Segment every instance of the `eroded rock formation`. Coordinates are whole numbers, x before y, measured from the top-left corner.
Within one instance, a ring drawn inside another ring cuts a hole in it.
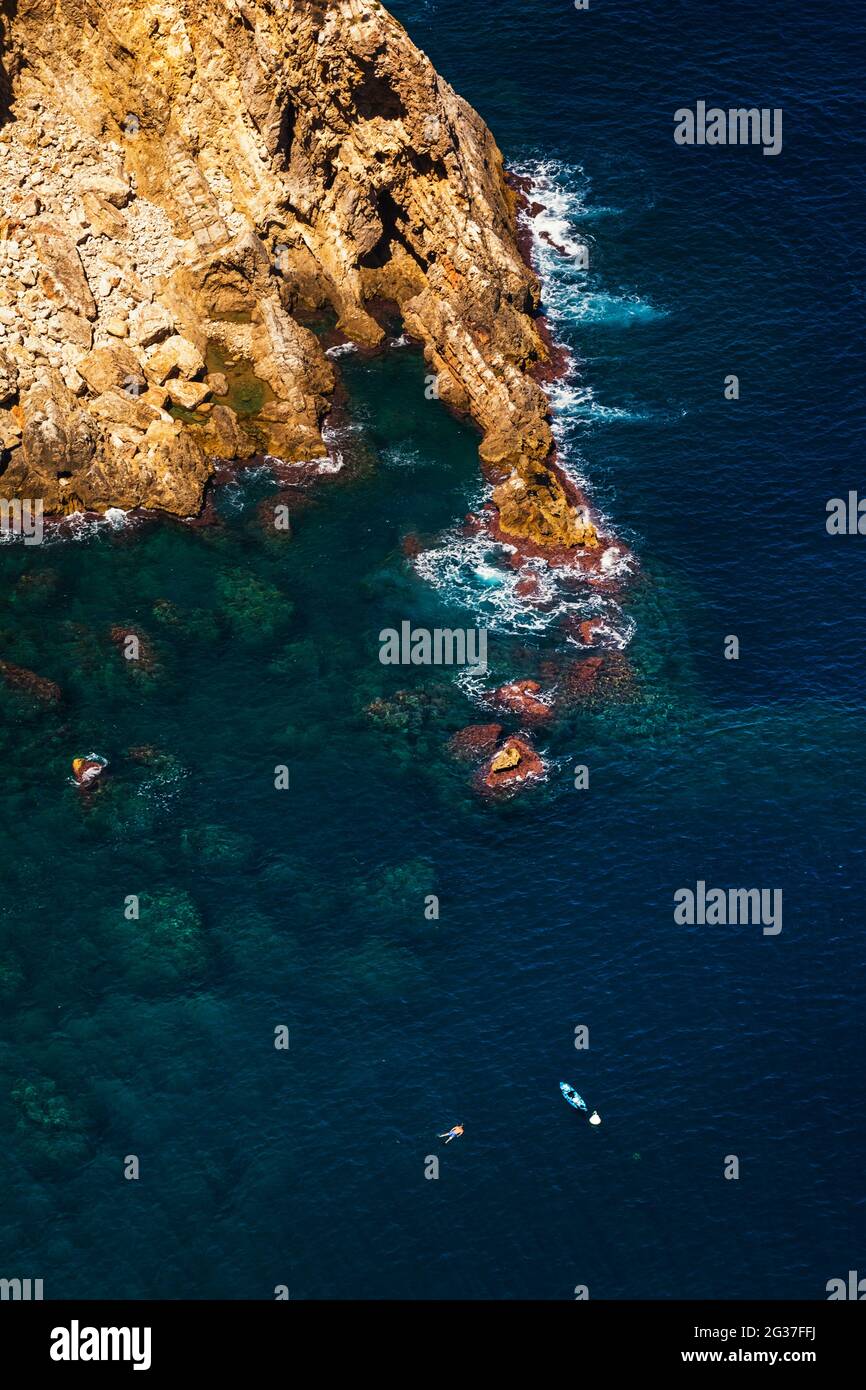
[[[145,505],[187,515],[198,512],[214,458],[243,458],[262,451],[291,461],[324,456],[321,428],[334,384],[331,367],[303,312],[331,308],[347,338],[375,346],[384,333],[371,310],[379,298],[397,302],[408,331],[422,342],[442,400],[476,420],[504,532],[549,545],[593,545],[594,533],[552,468],[547,400],[532,372],[548,355],[534,321],[539,286],[516,246],[515,195],[506,185],[500,152],[482,120],[443,80],[376,0],[0,0],[0,450],[6,495],[40,496],[48,512]]]

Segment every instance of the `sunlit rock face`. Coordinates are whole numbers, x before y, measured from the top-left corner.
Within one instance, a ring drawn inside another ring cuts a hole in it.
[[[333,369],[304,319],[304,311],[331,309],[345,335],[375,346],[384,333],[372,310],[382,300],[397,302],[408,331],[422,342],[439,399],[473,417],[482,431],[481,456],[504,479],[502,529],[549,544],[575,545],[591,539],[548,468],[551,445],[547,400],[532,372],[548,355],[534,323],[539,287],[516,247],[515,204],[492,134],[375,0],[19,0],[3,3],[0,87],[0,446],[6,494],[39,494],[48,511],[141,506],[196,513],[215,458],[270,453],[291,461],[324,455],[321,428],[334,386]]]

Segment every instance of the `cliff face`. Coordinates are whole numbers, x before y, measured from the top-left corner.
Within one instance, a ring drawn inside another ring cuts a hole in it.
[[[334,384],[332,370],[315,336],[298,321],[298,311],[332,306],[346,335],[371,346],[383,335],[368,306],[378,296],[398,302],[408,331],[421,340],[442,399],[471,415],[483,431],[482,457],[503,485],[502,529],[562,545],[594,541],[547,465],[551,448],[546,397],[529,372],[547,353],[532,321],[539,288],[516,248],[514,196],[504,182],[501,155],[483,121],[446,84],[377,0],[2,0],[0,171],[0,442],[4,496],[43,497],[47,511],[146,505],[188,515],[198,510],[215,457],[243,458],[261,450],[291,460],[322,456],[321,426]]]

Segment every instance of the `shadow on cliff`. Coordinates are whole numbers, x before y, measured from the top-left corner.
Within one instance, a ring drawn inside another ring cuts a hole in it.
[[[11,41],[11,27],[18,10],[17,0],[0,0],[0,126],[6,124],[11,114],[11,94],[12,78],[14,71]]]

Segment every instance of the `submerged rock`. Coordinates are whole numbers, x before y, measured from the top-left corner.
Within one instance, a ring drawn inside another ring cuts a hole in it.
[[[86,1117],[57,1087],[54,1081],[44,1077],[29,1077],[17,1080],[11,1088],[10,1096],[17,1113],[16,1130],[27,1151],[37,1160],[59,1166],[81,1161],[89,1151]]]
[[[564,662],[548,661],[543,664],[542,673],[556,685],[555,708],[559,712],[617,702],[629,702],[637,697],[637,688],[635,675],[627,654],[614,650],[602,656],[592,656]]]
[[[362,910],[383,924],[412,922],[419,927],[423,925],[425,901],[436,889],[435,875],[430,865],[422,860],[414,860],[406,863],[384,869],[378,875],[357,885],[352,896]]]
[[[158,666],[156,655],[152,642],[141,630],[130,625],[115,624],[110,628],[109,635],[112,644],[120,651],[126,668],[132,675],[152,675],[156,673]]]
[[[7,686],[16,692],[30,697],[41,704],[58,704],[62,697],[61,689],[56,683],[29,670],[5,661],[0,661],[0,677]]]
[[[166,992],[177,988],[188,988],[199,980],[208,962],[208,952],[202,920],[196,905],[185,891],[167,891],[140,895],[139,918],[131,921],[108,914],[103,925],[109,957],[121,971],[130,986],[140,993]]]
[[[364,712],[368,720],[381,728],[392,731],[418,732],[446,711],[449,702],[444,691],[419,689],[415,690],[399,690],[391,697],[377,697],[365,707]]]
[[[262,641],[271,636],[291,618],[294,604],[274,586],[258,578],[247,570],[238,568],[219,575],[216,586],[220,599],[220,612],[236,635],[247,641]]]
[[[54,599],[60,580],[58,572],[53,569],[42,569],[34,571],[27,571],[18,579],[10,599],[15,604],[24,603],[36,605],[46,604]]]
[[[393,944],[378,937],[372,937],[357,950],[341,955],[339,969],[333,984],[334,991],[349,988],[374,1001],[390,1002],[409,995],[418,988],[424,977],[424,966],[408,948]]]
[[[459,761],[478,762],[491,753],[498,744],[503,732],[503,725],[496,723],[471,725],[457,732],[450,740],[448,746],[451,755]]]
[[[527,723],[537,723],[549,721],[553,713],[551,706],[539,698],[542,688],[538,682],[533,680],[522,680],[505,684],[488,696],[491,703],[518,715]]]
[[[212,613],[204,609],[185,609],[167,599],[157,599],[152,608],[153,617],[160,625],[182,637],[205,641],[214,641],[219,635],[219,624]]]

